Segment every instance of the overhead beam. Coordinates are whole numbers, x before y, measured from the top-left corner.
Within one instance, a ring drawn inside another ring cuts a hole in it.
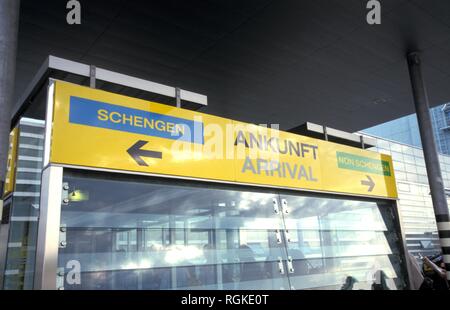
[[[14,112],[14,119],[17,119],[18,114],[24,109],[29,100],[40,88],[54,72],[63,72],[91,78],[91,65],[81,63],[57,57],[50,55],[41,66],[38,72],[34,77],[19,100],[16,104],[16,109]],[[95,67],[95,80],[116,84],[144,91],[169,97],[176,98],[177,94],[176,89],[178,88],[123,74],[99,67]],[[206,106],[208,102],[207,96],[202,94],[180,89],[180,99],[197,104],[201,106]]]

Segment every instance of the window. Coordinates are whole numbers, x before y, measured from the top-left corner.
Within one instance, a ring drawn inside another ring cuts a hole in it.
[[[367,201],[266,191],[260,189],[189,182],[184,183],[92,173],[84,173],[66,169],[64,179],[69,185],[69,191],[76,190],[85,193],[86,200],[72,201],[62,206],[61,222],[66,228],[66,246],[59,250],[58,267],[66,272],[67,261],[76,260],[81,264],[81,283],[69,283],[64,279],[64,289],[341,289],[349,276],[356,280],[352,289],[372,289],[377,273],[383,272],[389,289],[404,288],[405,272],[400,262],[401,244],[396,241],[396,226],[391,215],[392,204],[388,202]],[[287,202],[289,213],[282,212],[282,202]]]

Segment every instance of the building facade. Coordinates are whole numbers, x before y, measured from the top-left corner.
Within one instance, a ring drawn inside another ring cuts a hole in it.
[[[342,196],[321,195],[210,184],[206,186],[197,183],[180,181],[174,182],[160,179],[97,173],[65,168],[62,186],[67,202],[62,201],[57,270],[57,288],[62,289],[313,289],[341,289],[342,281],[349,275],[358,280],[353,289],[371,289],[374,273],[383,269],[389,289],[406,288],[407,278],[402,262],[401,245],[395,202]],[[15,188],[7,197],[3,215],[3,229],[8,231],[5,263],[3,267],[3,289],[32,289],[37,267],[36,262],[38,222],[42,216],[39,203],[43,154],[44,122],[23,117],[18,124],[17,156]],[[274,202],[280,206],[285,202],[290,212],[274,212]],[[72,268],[82,268],[79,278],[70,276]],[[434,229],[431,224],[425,231]]]
[[[270,233],[270,229],[261,231],[258,227],[236,226],[234,232],[222,228],[223,224],[243,216],[235,202],[250,195],[254,201],[270,201],[273,197],[269,194],[244,192],[222,189],[201,189],[196,186],[183,185],[175,186],[156,179],[151,186],[137,179],[131,183],[134,192],[140,186],[144,191],[131,201],[115,205],[112,201],[121,201],[124,194],[119,188],[129,186],[129,181],[117,179],[106,180],[102,174],[90,181],[85,173],[74,172],[68,172],[64,180],[65,184],[74,189],[69,196],[70,202],[62,209],[63,225],[71,232],[66,240],[67,245],[60,249],[59,266],[60,272],[64,273],[65,268],[74,256],[80,256],[83,266],[89,266],[89,272],[82,273],[81,286],[62,281],[59,285],[68,289],[183,289],[196,287],[237,289],[244,288],[251,289],[253,284],[266,280],[267,288],[288,288],[287,279],[271,280],[259,278],[255,270],[272,268],[267,256],[279,254],[269,252],[278,247],[276,239],[263,246]],[[345,201],[292,196],[294,205],[298,203],[299,211],[305,212],[303,204],[308,201],[310,216],[291,223],[291,252],[300,257],[308,258],[309,266],[297,263],[299,270],[310,269],[308,277],[298,273],[291,280],[293,288],[313,288],[320,281],[320,288],[337,288],[337,278],[352,270],[357,261],[369,262],[365,256],[340,258],[341,254],[350,254],[353,247],[360,246],[378,234],[375,229],[373,237],[362,235],[355,239],[344,231],[350,226],[356,229],[358,220],[369,215],[363,212],[366,208],[378,214],[377,207],[355,201],[354,207],[362,208],[360,212],[345,210]],[[16,190],[6,200],[2,223],[7,225],[9,233],[6,249],[6,261],[3,270],[3,289],[32,289],[33,285],[39,204],[40,174],[43,146],[43,122],[30,119],[22,119],[19,124]],[[408,251],[417,256],[440,253],[439,242],[422,149],[375,137],[377,145],[370,150],[392,156],[399,198],[397,206],[403,233]],[[149,204],[148,189],[152,192],[152,205],[174,208],[166,214],[160,212],[146,214],[131,212],[125,222],[114,217],[114,213],[121,214],[125,205],[143,206]],[[229,260],[230,248],[251,253],[260,266],[247,274],[238,263],[231,261],[227,264],[220,264]],[[192,210],[188,208],[177,209],[177,205],[206,205],[203,196],[210,198],[214,196],[221,208],[231,208],[216,214],[212,205],[210,213],[192,218],[187,216]],[[91,216],[81,217],[80,209],[87,198],[92,205],[93,198],[111,210],[107,214],[99,210]],[[161,250],[166,247],[173,247],[176,253],[185,247],[195,252],[196,258],[178,262],[178,258],[162,257],[168,253]],[[144,260],[147,265],[133,266],[143,253],[153,252],[161,256],[157,274],[147,268],[156,262]],[[450,187],[450,156],[440,155],[441,168],[446,187]],[[334,274],[326,276],[323,272],[328,269],[333,270]],[[211,216],[215,219],[205,227],[205,221]],[[106,265],[114,270],[106,273],[102,271]],[[189,219],[183,223],[176,219],[181,216]],[[346,268],[337,270],[339,264],[348,264]],[[168,203],[167,199],[173,196],[175,204]],[[257,211],[253,205],[248,205],[249,210]],[[387,234],[386,240],[398,237]],[[209,258],[212,264],[203,261],[203,257]],[[138,229],[134,228],[133,220],[138,222]],[[325,207],[333,212],[316,209]],[[389,263],[376,259],[377,264]],[[156,222],[152,227],[144,222]],[[107,223],[108,229],[98,228]],[[162,221],[166,217],[166,224],[156,224]],[[297,228],[306,226],[311,228],[306,230]],[[324,226],[334,227],[331,232]],[[323,245],[330,241],[331,248]],[[249,278],[244,281],[242,272]],[[398,273],[398,266],[391,271]],[[381,213],[376,216],[387,217]]]
[[[26,107],[13,124],[18,129],[15,167],[8,170],[16,177],[5,196],[1,228],[2,249],[0,259],[1,281],[3,289],[319,289],[341,289],[351,282],[353,289],[373,289],[385,285],[384,289],[408,289],[405,243],[412,253],[428,254],[439,250],[423,155],[421,149],[379,139],[371,152],[318,138],[301,136],[284,132],[282,137],[293,153],[278,149],[279,160],[287,167],[283,175],[281,165],[254,169],[248,159],[221,160],[217,165],[204,166],[210,162],[183,156],[172,145],[177,139],[157,128],[147,132],[128,127],[116,127],[117,115],[127,115],[127,121],[144,117],[160,120],[173,120],[190,128],[199,113],[57,80],[49,80],[47,87],[41,87],[32,104]],[[229,125],[237,122],[203,114],[205,125]],[[114,112],[113,125],[106,126],[96,113],[107,109]],[[445,182],[449,184],[450,162],[442,157]],[[151,112],[142,110],[143,104],[150,104]],[[245,148],[246,137],[241,128],[242,144]],[[221,170],[226,176],[209,175]],[[296,168],[288,166],[291,159]]]
[[[421,147],[420,135],[418,125],[416,114],[412,114],[407,116],[388,122],[363,130],[362,132],[379,137],[398,142],[403,144]],[[430,111],[435,139],[439,153],[450,155],[450,104],[444,104],[430,109]]]
[[[18,147],[14,185],[6,195],[1,229],[7,246],[0,260],[3,289],[219,289],[340,289],[350,283],[353,289],[371,289],[382,286],[386,289],[408,289],[408,276],[400,218],[396,204],[397,193],[391,158],[379,153],[285,132],[274,142],[284,140],[293,153],[272,148],[286,168],[265,168],[258,174],[249,158],[219,157],[219,163],[205,167],[212,161],[188,157],[172,146],[177,139],[157,128],[144,132],[113,130],[98,126],[106,123],[96,122],[88,126],[83,118],[76,118],[78,108],[91,110],[95,103],[103,106],[93,114],[108,109],[115,112],[114,123],[120,111],[139,118],[144,111],[149,119],[172,121],[189,126],[199,113],[150,102],[150,112],[138,108],[147,102],[138,99],[65,82],[51,80],[48,87],[42,87],[33,104],[14,124],[19,128]],[[202,114],[202,129],[210,124],[224,127],[237,122]],[[239,123],[236,136],[248,137],[250,133]],[[117,148],[112,153],[104,154],[101,145]],[[79,144],[99,138],[83,150]],[[39,119],[33,128],[24,125],[31,122],[30,118]],[[71,162],[81,160],[96,160],[93,164]],[[214,179],[210,175],[220,171],[225,174]],[[170,171],[155,171],[166,166]],[[264,157],[257,157],[259,164],[264,162]],[[375,189],[368,180],[377,182]],[[129,164],[128,170],[118,165]],[[149,146],[141,144],[150,140]],[[88,134],[86,130],[98,132]]]
[[[423,255],[430,255],[439,253],[440,249],[435,218],[427,176],[423,152],[421,148],[399,143],[394,141],[374,137],[377,141],[377,146],[372,149],[382,153],[388,154],[392,156],[399,197],[397,206],[401,215],[402,228],[405,235],[407,247],[409,252],[418,257],[419,253]],[[439,157],[445,188],[450,188],[450,156],[441,154]]]
[[[5,255],[4,266],[0,266],[3,270],[3,288],[16,290],[21,289],[32,289],[35,269],[35,255],[37,244],[37,235],[39,215],[39,203],[44,141],[44,132],[45,122],[28,118],[22,118],[15,131],[17,138],[16,142],[17,150],[15,165],[8,168],[15,170],[15,180],[6,180],[16,184],[6,196],[3,209],[1,230],[5,237],[0,240],[6,241],[3,245]],[[10,157],[10,161],[15,160]]]

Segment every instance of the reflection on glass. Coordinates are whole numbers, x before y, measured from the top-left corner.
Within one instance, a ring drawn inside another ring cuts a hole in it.
[[[66,237],[67,245],[59,250],[58,267],[67,270],[67,261],[76,260],[81,264],[81,283],[69,283],[65,278],[63,284],[65,289],[292,289],[340,289],[348,276],[354,277],[351,287],[370,289],[376,272],[382,269],[385,281],[390,288],[399,288],[403,274],[398,261],[398,246],[392,242],[388,232],[396,233],[391,219],[379,211],[391,207],[380,203],[298,196],[280,196],[275,194],[183,185],[175,185],[160,181],[118,179],[67,171],[64,177],[70,188],[84,193],[85,199],[79,199],[62,206],[61,225],[67,227]],[[291,212],[287,214],[276,213],[273,206],[286,197]]]
[[[69,183],[70,191],[75,189],[85,194],[86,199],[78,199],[62,207],[61,224],[67,227],[66,238],[67,246],[59,251],[59,268],[64,268],[69,260],[78,260],[81,266],[81,284],[64,282],[65,289],[269,289],[289,289],[289,284],[286,273],[279,273],[279,261],[286,261],[286,249],[276,240],[277,232],[284,228],[282,217],[274,212],[273,205],[278,196],[272,194],[169,185],[165,183],[129,182],[66,175],[64,181]]]
[[[287,246],[288,256],[292,258],[293,266],[293,271],[289,277],[292,289],[396,289],[404,287],[403,274],[399,250],[402,245],[398,241],[397,234],[390,209],[391,205],[387,203],[325,198],[318,199],[313,197],[286,196],[282,196],[288,203],[291,212],[286,216],[285,220],[290,236]]]
[[[35,263],[36,246],[37,240],[40,194],[40,186],[44,139],[44,122],[30,119],[22,118],[19,123],[19,134],[17,148],[17,155],[15,183],[14,190],[8,201],[10,200],[9,229],[6,253],[6,263],[5,269],[1,271],[4,275],[3,285],[3,289],[10,290],[27,290],[33,288]]]

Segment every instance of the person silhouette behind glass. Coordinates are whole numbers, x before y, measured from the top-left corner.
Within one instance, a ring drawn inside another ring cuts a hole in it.
[[[212,285],[217,284],[216,269],[217,268],[215,259],[214,258],[214,246],[211,244],[206,244],[203,248],[203,253],[205,260],[205,264],[200,266],[199,267],[199,280],[203,286],[208,286]],[[212,289],[209,286],[208,289]]]
[[[359,282],[352,276],[347,276],[344,283],[341,288],[341,290],[353,290],[355,283]]]
[[[255,256],[251,248],[247,245],[241,245],[239,248],[240,271],[240,283],[239,285],[240,289],[258,289],[258,284],[256,280],[261,279],[264,275],[264,271],[260,263],[256,261]],[[250,283],[244,283],[249,281],[255,281]]]
[[[387,284],[387,276],[383,270],[377,270],[374,275],[375,277],[375,279],[372,285],[372,290],[390,290],[390,289]]]
[[[170,282],[171,280],[170,268],[166,268],[159,266],[157,267],[153,267],[146,270],[142,272],[142,288],[148,290],[160,290],[169,289],[171,286]],[[159,261],[159,257],[160,249],[153,243],[148,250],[148,255],[155,261]]]

